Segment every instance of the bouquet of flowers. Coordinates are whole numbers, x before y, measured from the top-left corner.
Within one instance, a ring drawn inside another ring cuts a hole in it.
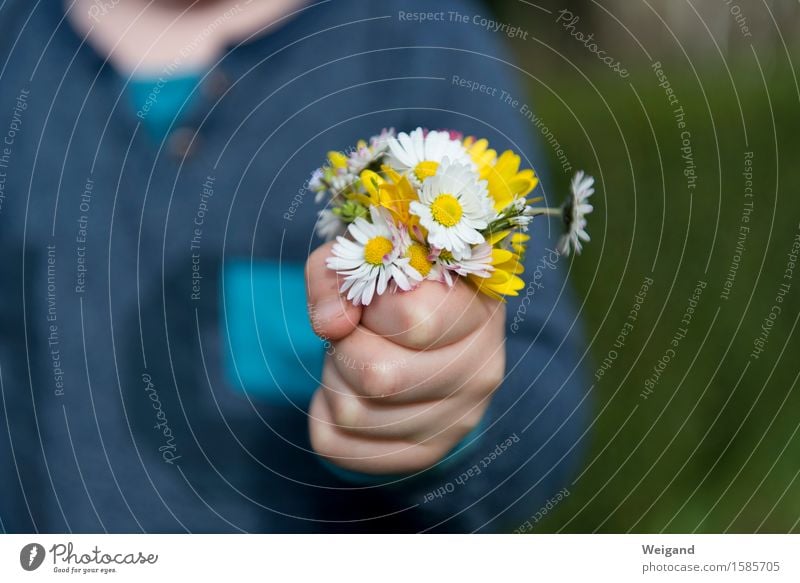
[[[354,305],[369,305],[376,293],[411,290],[424,280],[435,280],[452,286],[458,276],[466,279],[479,291],[497,299],[517,295],[525,285],[520,276],[529,237],[526,233],[533,218],[540,215],[560,217],[565,229],[557,248],[562,255],[581,251],[581,241],[589,241],[585,217],[594,209],[587,201],[593,192],[594,179],[579,171],[571,182],[571,194],[559,208],[535,206],[542,198],[527,198],[539,183],[533,169],[520,169],[521,158],[509,149],[501,154],[489,148],[488,141],[445,131],[426,131],[419,127],[408,134],[386,130],[367,141],[360,141],[350,153],[329,152],[328,164],[315,171],[309,183],[319,202],[327,199],[326,207],[318,213],[317,231],[324,240],[337,239],[326,265],[344,278],[341,290]]]

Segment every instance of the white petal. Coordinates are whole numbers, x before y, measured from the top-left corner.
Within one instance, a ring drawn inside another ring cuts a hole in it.
[[[378,295],[382,295],[385,291],[388,283],[388,272],[386,268],[381,268],[378,278],[377,287],[377,291]]]

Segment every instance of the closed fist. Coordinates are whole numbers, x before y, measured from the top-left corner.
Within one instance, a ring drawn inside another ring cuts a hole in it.
[[[312,398],[309,417],[311,444],[316,452],[334,464],[350,470],[374,474],[410,473],[432,466],[457,445],[480,421],[505,372],[505,305],[478,293],[460,278],[452,288],[437,282],[425,281],[415,291],[377,296],[368,307],[355,307],[338,293],[342,278],[325,266],[332,244],[319,247],[309,258],[306,268],[309,314],[315,332],[328,343],[320,387]]]

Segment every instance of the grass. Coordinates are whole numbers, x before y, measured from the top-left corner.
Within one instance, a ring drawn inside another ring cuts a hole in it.
[[[695,189],[689,191],[681,149],[681,130],[652,69],[637,70],[625,82],[605,71],[589,70],[594,88],[577,71],[548,75],[549,88],[531,85],[539,116],[553,130],[575,168],[585,168],[599,179],[591,223],[592,243],[571,268],[570,279],[583,301],[582,312],[591,342],[592,367],[598,367],[613,346],[645,277],[654,279],[633,329],[612,365],[596,384],[597,408],[587,469],[555,511],[536,526],[539,532],[707,532],[798,531],[800,518],[799,345],[795,328],[800,310],[800,268],[790,282],[784,276],[793,239],[800,231],[800,128],[796,82],[789,67],[772,66],[762,73],[751,59],[731,66],[733,82],[724,69],[693,72],[682,65],[663,65],[686,116],[697,180]],[[679,328],[689,328],[647,400],[640,395]],[[764,352],[756,359],[749,357],[764,320],[776,303],[783,310],[772,326]],[[721,297],[743,225],[749,228],[729,298]],[[745,152],[753,152],[753,207],[745,223]],[[707,283],[688,327],[681,323],[698,280]],[[561,190],[569,181],[551,151],[552,181]],[[775,302],[779,287],[784,280],[792,285],[782,304]]]

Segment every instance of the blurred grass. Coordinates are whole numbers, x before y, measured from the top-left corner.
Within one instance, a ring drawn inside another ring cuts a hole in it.
[[[788,251],[799,228],[800,134],[799,98],[792,69],[772,63],[762,75],[754,59],[732,64],[733,83],[724,68],[712,65],[695,73],[684,64],[664,62],[664,69],[686,113],[698,178],[696,191],[687,191],[679,128],[652,69],[636,69],[627,81],[585,65],[594,87],[571,68],[547,76],[548,87],[531,83],[537,114],[551,128],[575,168],[584,168],[599,181],[590,226],[593,242],[571,266],[570,278],[581,299],[594,370],[609,353],[646,275],[655,279],[638,319],[616,361],[595,386],[596,409],[586,473],[570,489],[572,494],[536,527],[538,532],[688,532],[797,531],[800,518],[800,456],[797,334],[790,337],[800,311],[800,269],[763,353],[757,361],[748,357],[783,279]],[[753,151],[754,208],[742,258],[729,300],[719,298],[737,243],[743,207],[745,151]],[[645,380],[669,346],[698,279],[708,282],[688,332],[647,401],[640,396]],[[551,158],[551,187],[563,192],[569,182],[551,149],[544,145]],[[528,71],[537,69],[533,58],[528,57]]]

